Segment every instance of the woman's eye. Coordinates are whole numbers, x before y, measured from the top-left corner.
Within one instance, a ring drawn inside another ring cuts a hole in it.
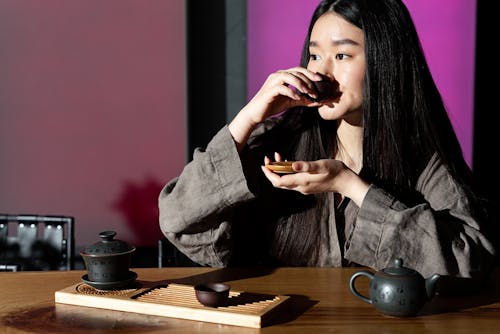
[[[337,60],[341,60],[345,59],[349,57],[347,54],[343,54],[341,53],[339,55],[338,53],[335,57]]]
[[[317,55],[313,54],[310,55],[310,60],[315,61],[320,59],[321,58]]]

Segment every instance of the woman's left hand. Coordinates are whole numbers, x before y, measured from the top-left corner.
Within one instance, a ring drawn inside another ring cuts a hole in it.
[[[262,170],[274,187],[284,189],[297,191],[305,195],[326,192],[334,192],[339,193],[354,200],[359,206],[370,186],[354,172],[345,165],[342,161],[333,159],[323,159],[314,161],[293,161],[292,168],[297,173],[280,175],[273,172],[264,166],[262,166]],[[268,164],[271,160],[265,156],[265,164]],[[280,156],[276,154],[277,161],[280,161]]]

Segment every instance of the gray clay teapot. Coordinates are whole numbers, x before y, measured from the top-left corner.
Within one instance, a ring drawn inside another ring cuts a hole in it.
[[[418,313],[425,303],[431,299],[435,294],[436,284],[441,275],[435,274],[425,280],[420,273],[414,270],[403,266],[403,259],[396,259],[393,266],[381,270],[373,274],[367,271],[361,271],[354,273],[351,277],[349,284],[350,289],[353,295],[368,303],[373,305],[377,310],[383,314],[393,316],[414,316]],[[369,298],[359,293],[355,286],[355,281],[359,276],[364,276],[370,279],[369,294]]]

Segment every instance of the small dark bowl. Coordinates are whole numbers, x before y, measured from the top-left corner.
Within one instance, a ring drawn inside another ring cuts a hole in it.
[[[226,284],[222,283],[206,283],[204,284],[199,284],[195,286],[195,292],[197,300],[202,304],[209,307],[217,307],[226,305],[230,290],[230,286]]]

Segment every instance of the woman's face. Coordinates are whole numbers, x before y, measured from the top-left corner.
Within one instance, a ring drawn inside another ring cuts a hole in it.
[[[331,100],[326,101],[319,109],[320,116],[326,120],[332,120],[343,119],[354,125],[360,125],[362,121],[362,112],[363,82],[365,74],[364,36],[362,30],[331,11],[322,15],[314,24],[309,45],[310,57],[307,68],[312,71],[321,73],[337,81],[339,85],[340,95]]]

